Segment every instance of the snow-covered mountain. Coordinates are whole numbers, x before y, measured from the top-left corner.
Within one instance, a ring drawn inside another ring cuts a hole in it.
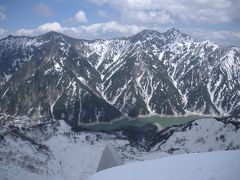
[[[156,113],[162,115],[202,114],[221,115],[240,115],[240,47],[224,47],[210,41],[198,41],[176,29],[171,29],[164,33],[151,30],[146,30],[127,38],[118,38],[107,40],[85,40],[75,39],[53,31],[37,37],[20,37],[8,36],[0,41],[0,112],[13,116],[50,117],[57,119],[64,119],[70,124],[75,126],[82,123],[105,122],[124,116],[134,117]]]
[[[28,180],[33,179],[40,180],[44,179],[49,180],[63,180],[67,179],[72,180],[83,180],[96,172],[101,156],[106,144],[110,144],[122,158],[125,164],[133,162],[159,158],[181,153],[192,153],[225,150],[233,150],[240,149],[240,130],[239,122],[225,121],[221,121],[210,118],[204,118],[186,124],[173,127],[162,130],[159,130],[156,126],[150,125],[140,128],[137,133],[134,127],[123,128],[113,132],[104,133],[98,132],[85,132],[87,131],[74,132],[63,120],[44,123],[31,127],[2,126],[0,130],[0,179],[20,180],[24,179]]]

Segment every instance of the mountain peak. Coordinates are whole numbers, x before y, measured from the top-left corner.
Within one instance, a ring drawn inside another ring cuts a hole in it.
[[[167,35],[180,36],[187,37],[188,35],[181,32],[180,30],[175,28],[172,28],[170,29],[163,33],[163,34]]]
[[[46,35],[63,35],[61,33],[54,31],[50,31],[46,33],[44,34]]]
[[[132,36],[131,37],[132,40],[146,39],[150,38],[154,36],[160,36],[161,34],[161,33],[155,30],[143,29],[145,30],[143,30],[136,34]]]
[[[181,31],[173,27],[174,28],[170,28],[169,30],[166,31],[168,32],[172,32],[181,33]]]
[[[181,38],[185,40],[188,39],[193,39],[188,35],[183,33],[179,30],[175,28],[172,28],[163,33],[164,36],[168,39],[173,40]]]
[[[161,33],[155,30],[145,29],[136,34],[138,36],[148,36],[160,34]]]
[[[11,40],[23,40],[30,39],[33,37],[25,36],[21,36],[9,34],[9,35],[1,39],[0,40],[0,41]]]
[[[0,40],[6,40],[14,38],[14,37],[16,37],[11,34],[1,39]]]
[[[10,38],[15,37],[11,34],[6,37],[6,38]]]
[[[56,39],[57,39],[57,38],[65,36],[64,34],[54,31],[50,31],[42,35],[39,36],[49,39],[53,39],[51,38]]]

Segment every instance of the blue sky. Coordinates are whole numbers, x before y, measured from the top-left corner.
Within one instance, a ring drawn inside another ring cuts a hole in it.
[[[191,35],[197,39],[209,39],[222,44],[229,45],[235,45],[240,46],[240,5],[239,0],[149,0],[0,0],[0,39],[10,34],[17,35],[21,35],[34,36],[45,33],[52,30],[60,32],[74,37],[87,39],[104,38],[110,38],[118,36],[129,36],[138,32],[144,29],[154,29],[163,32],[172,27],[179,29],[183,32]]]

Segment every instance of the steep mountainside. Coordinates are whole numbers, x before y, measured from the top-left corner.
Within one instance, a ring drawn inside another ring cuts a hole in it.
[[[162,115],[178,115],[190,113],[222,115],[231,114],[238,115],[240,107],[240,47],[224,47],[209,41],[200,42],[175,29],[171,29],[164,33],[150,30],[146,30],[127,38],[118,38],[107,40],[95,40],[91,41],[75,39],[53,31],[37,37],[18,37],[8,36],[0,41],[0,112],[16,116],[45,117],[52,117],[56,119],[64,119],[71,124],[78,125],[82,123],[105,122],[124,116],[136,116],[156,113]]]
[[[19,38],[10,37],[2,41],[5,41],[4,46],[9,43],[14,44],[12,52],[17,48],[23,55],[26,49],[30,48],[32,52],[30,57],[26,61],[18,60],[17,63],[12,63],[11,69],[12,77],[2,88],[2,92],[0,109],[7,114],[23,116],[25,115],[35,117],[52,117],[58,119],[65,119],[70,123],[75,125],[88,122],[108,121],[121,116],[121,113],[115,108],[105,101],[95,89],[96,83],[100,78],[99,74],[88,62],[85,58],[79,57],[75,49],[72,49],[69,43],[65,44],[64,37],[72,43],[75,41],[62,35],[51,32],[49,33],[37,38],[33,43],[28,42],[25,44],[22,43],[18,44]],[[8,61],[12,61],[12,58],[8,56]],[[2,54],[8,54],[3,49]],[[20,69],[14,64],[20,64]],[[6,51],[9,49],[8,45]],[[5,75],[7,72],[3,72]]]

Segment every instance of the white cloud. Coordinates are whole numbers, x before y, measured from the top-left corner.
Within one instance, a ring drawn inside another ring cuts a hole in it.
[[[8,31],[7,30],[0,28],[0,35],[4,34]]]
[[[55,31],[61,31],[62,29],[62,27],[60,23],[56,22],[51,22],[53,23],[48,23],[41,25],[37,28],[40,32]]]
[[[16,31],[16,35],[20,35],[33,36],[37,35],[51,31],[63,32],[63,28],[60,23],[56,22],[51,22],[53,23],[49,23],[43,24],[34,29],[25,29],[23,28]]]
[[[87,18],[85,12],[81,10],[79,11],[75,14],[74,18],[76,22],[87,22]]]
[[[149,11],[155,12],[157,11],[164,12],[176,20],[174,21],[179,20],[185,23],[210,23],[214,24],[219,23],[233,23],[240,20],[240,4],[238,0],[210,0],[212,1],[204,0],[180,0],[182,1],[176,0],[88,0],[89,2],[94,3],[100,5],[106,3],[119,12],[120,12],[123,20],[127,19],[134,18],[134,13],[126,14],[126,12],[137,11],[140,13],[144,12],[147,16]],[[160,24],[163,21],[159,21]]]
[[[169,14],[165,11],[151,11],[145,12],[147,11],[142,11],[138,10],[138,11],[129,10],[125,10],[124,14],[129,14],[126,17],[127,21],[130,22],[135,22],[137,21],[143,23],[150,23],[169,24],[173,24],[174,22],[174,21]]]
[[[7,35],[8,31],[6,29],[0,28],[0,38],[2,38]]]
[[[120,36],[126,35],[126,36],[130,35],[135,34],[144,29],[144,27],[140,27],[135,25],[131,25],[121,24],[115,21],[109,21],[111,22],[101,23],[97,23],[89,25],[88,26],[84,25],[76,27],[63,27],[60,23],[56,22],[49,23],[43,24],[34,29],[21,29],[17,30],[15,34],[18,35],[34,36],[45,33],[49,31],[55,31],[63,33],[74,37],[83,38],[88,38],[92,39],[97,38],[106,38]]]
[[[22,28],[18,30],[17,30],[15,34],[20,36],[24,35],[25,36],[30,36],[37,35],[36,30],[32,29],[28,29]]]
[[[107,17],[108,16],[106,12],[102,10],[98,10],[98,15],[102,17]]]
[[[186,29],[186,33],[188,33],[197,39],[202,40],[209,40],[225,45],[235,45],[240,47],[240,32],[239,30],[227,31],[226,30],[212,31],[201,29]]]
[[[86,1],[90,2],[94,4],[101,5],[107,2],[106,0],[88,0]]]
[[[89,2],[94,4],[101,5],[106,3],[116,7],[119,8],[129,8],[137,10],[138,9],[143,9],[143,7],[147,7],[151,6],[151,0],[86,0]]]
[[[49,17],[53,16],[53,12],[51,8],[44,3],[42,2],[38,3],[35,7],[34,10],[38,15],[46,17]]]
[[[0,20],[4,20],[6,17],[5,12],[5,8],[2,6],[0,6]]]
[[[87,26],[83,26],[78,28],[91,35],[99,35],[107,33],[119,33],[122,35],[129,35],[134,34],[142,30],[143,28],[144,27],[139,27],[135,25],[129,25],[121,24],[115,21],[109,21],[111,22],[102,23],[98,23]]]

